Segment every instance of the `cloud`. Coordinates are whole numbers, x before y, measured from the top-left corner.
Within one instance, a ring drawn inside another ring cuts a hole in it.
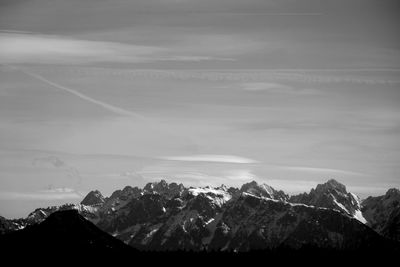
[[[75,191],[74,189],[70,188],[63,187],[59,188],[48,187],[50,188],[43,190],[39,191],[42,193],[74,193]]]
[[[35,158],[32,162],[33,165],[48,164],[53,167],[60,168],[60,167],[64,167],[66,166],[65,162],[58,158],[59,157],[53,156],[47,156],[45,157]]]
[[[51,190],[46,190],[34,192],[0,192],[0,199],[5,200],[72,200],[81,199],[82,195],[77,192],[73,190],[70,190],[66,188],[62,189],[62,188],[55,189]]]
[[[232,170],[224,171],[222,175],[223,175],[224,178],[228,180],[228,182],[233,180],[236,181],[248,182],[253,180],[257,180],[258,178],[257,176],[253,174],[250,170],[244,169],[234,169]]]
[[[203,154],[199,154],[201,155],[181,156],[175,156],[161,157],[160,159],[176,161],[184,161],[205,162],[227,163],[245,164],[258,163],[258,161],[252,159],[241,157],[230,155],[225,155]]]
[[[309,95],[317,94],[321,92],[318,91],[313,89],[295,88],[291,86],[281,84],[277,83],[263,82],[253,82],[249,83],[244,83],[241,85],[244,91],[265,91],[270,93],[283,94]]]
[[[125,78],[132,79],[137,77],[155,80],[173,79],[178,80],[193,80],[236,82],[244,89],[257,90],[272,90],[283,89],[291,93],[291,88],[294,92],[305,93],[320,93],[321,91],[314,89],[300,89],[289,86],[283,83],[309,84],[314,85],[341,83],[368,85],[396,85],[400,83],[399,79],[395,78],[375,77],[370,75],[372,71],[390,74],[400,73],[400,69],[327,69],[323,70],[307,69],[239,69],[235,70],[229,69],[215,69],[209,70],[199,69],[183,70],[169,69],[162,70],[113,68],[113,69],[97,67],[74,66],[73,68],[69,67],[62,67],[62,71],[78,72],[93,76],[116,76],[120,78]],[[191,56],[194,61],[203,56]],[[219,58],[226,60],[234,60],[227,58]],[[213,57],[205,57],[211,60]]]
[[[216,69],[204,70],[206,69],[189,69],[185,70],[171,69],[142,69],[94,67],[82,66],[52,66],[52,70],[65,72],[74,74],[78,73],[86,76],[117,77],[120,79],[130,79],[142,78],[154,80],[175,80],[184,81],[201,80],[213,82],[229,82],[238,83],[239,88],[245,89],[262,90],[275,90],[280,93],[276,88],[287,90],[289,93],[292,88],[295,92],[304,93],[321,93],[323,90],[311,89],[307,88],[316,85],[342,83],[350,84],[373,85],[385,85],[392,86],[400,83],[400,79],[391,74],[396,74],[400,72],[400,69],[327,69],[323,70],[307,69]],[[371,75],[372,71],[381,73],[390,74],[391,78],[382,76],[378,78]],[[195,61],[203,56],[189,56]],[[295,88],[286,84],[296,84]],[[176,56],[176,58],[187,58],[184,56]],[[298,88],[299,84],[303,85],[305,88]],[[43,71],[43,69],[36,68],[35,70]],[[234,60],[227,58],[220,58],[226,60]],[[211,60],[212,57],[207,57]]]
[[[99,106],[108,111],[120,116],[138,119],[155,132],[160,132],[172,136],[176,136],[176,132],[172,131],[167,127],[164,127],[159,123],[155,120],[132,111],[98,100],[89,96],[69,87],[64,86],[49,80],[44,77],[40,75],[27,70],[26,68],[11,66],[12,69],[19,70],[26,74],[51,86],[64,91],[90,103]],[[75,169],[70,167],[70,170],[74,171],[76,177],[80,177],[79,172]],[[78,179],[81,181],[81,178]]]
[[[209,33],[205,34],[188,34],[184,36],[180,36],[176,43],[171,48],[171,50],[178,50],[185,55],[193,55],[210,56],[222,60],[226,59],[231,60],[233,56],[249,54],[265,49],[270,44],[264,41],[260,41],[241,34],[212,34]]]
[[[324,168],[311,167],[297,166],[276,166],[276,168],[287,170],[296,171],[308,172],[327,173],[334,173],[338,174],[349,175],[363,176],[367,174],[365,174],[358,172],[351,171],[338,169]]]
[[[150,56],[156,53],[160,53],[162,49],[157,47],[147,46],[130,45],[119,43],[81,40],[62,37],[54,35],[20,34],[0,33],[0,63],[6,64],[19,63],[41,63],[54,64],[88,63],[114,61],[131,62],[139,62],[148,61]]]
[[[253,83],[246,83],[242,84],[242,86],[243,90],[250,91],[262,91],[279,92],[292,91],[293,89],[292,87],[276,83],[271,83],[255,82]]]
[[[1,31],[0,34],[0,64],[7,64],[30,63],[53,64],[85,64],[111,62],[115,63],[143,63],[159,61],[173,61],[194,62],[214,60],[234,60],[230,58],[214,56],[208,53],[204,54],[198,49],[186,51],[180,47],[164,47],[139,45],[113,42],[74,39],[62,36],[54,35],[13,33]]]
[[[182,56],[176,55],[178,56],[173,56],[162,58],[158,58],[159,61],[183,61],[181,62],[189,61],[193,62],[208,61],[212,60],[225,61],[235,61],[235,59],[226,57],[221,57],[203,56],[198,56],[180,55]]]
[[[48,166],[59,169],[65,172],[69,178],[74,179],[76,180],[77,186],[78,187],[81,185],[82,181],[82,177],[79,171],[74,167],[69,165],[59,158],[55,156],[50,155],[50,156],[41,157],[33,159],[32,164],[32,165],[42,167],[48,167]]]

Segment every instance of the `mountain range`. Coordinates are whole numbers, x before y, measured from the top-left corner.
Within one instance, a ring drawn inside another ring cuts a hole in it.
[[[218,187],[186,187],[182,184],[161,182],[149,183],[142,188],[127,186],[105,198],[98,190],[90,191],[80,204],[70,204],[36,209],[25,218],[10,220],[0,217],[0,244],[30,244],[22,239],[44,236],[45,243],[55,243],[48,237],[57,236],[61,239],[70,240],[66,244],[77,242],[86,249],[94,247],[105,248],[131,248],[142,251],[223,251],[232,252],[289,250],[294,251],[314,250],[353,251],[399,251],[400,233],[400,190],[390,188],[385,195],[377,197],[369,197],[361,201],[359,197],[348,191],[344,185],[333,179],[318,185],[308,193],[290,196],[267,185],[253,181],[236,188],[222,185]],[[75,231],[62,224],[69,221],[79,222],[72,225],[78,225],[79,239],[76,235],[68,233]],[[90,240],[90,246],[82,240]]]

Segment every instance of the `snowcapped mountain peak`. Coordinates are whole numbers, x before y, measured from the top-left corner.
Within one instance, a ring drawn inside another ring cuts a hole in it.
[[[220,195],[227,193],[225,188],[221,188],[219,187],[213,188],[209,186],[205,186],[207,187],[192,187],[187,190],[192,194],[196,196],[201,193],[207,194],[211,194]]]
[[[358,220],[363,223],[366,223],[366,221],[362,214],[361,210],[361,206],[360,202],[359,197],[354,194],[347,191],[345,186],[334,179],[329,179],[326,183],[322,184],[318,184],[315,189],[311,189],[310,193],[305,193],[290,197],[290,202],[296,203],[300,203],[313,206],[339,210]]]
[[[188,191],[191,195],[196,196],[202,194],[204,195],[215,204],[218,206],[221,206],[227,202],[232,198],[232,195],[227,191],[229,190],[225,187],[218,187],[214,188],[207,186],[208,187],[189,188]]]
[[[182,184],[172,183],[168,184],[165,180],[161,180],[160,182],[156,182],[145,184],[147,185],[143,188],[143,192],[149,194],[154,194],[154,193],[162,195],[167,198],[169,199],[174,197],[178,195],[181,195],[185,188]]]
[[[256,196],[269,198],[277,200],[285,201],[288,200],[288,196],[282,191],[278,191],[276,190],[272,187],[266,184],[258,184],[255,180],[250,182],[242,185],[240,192],[244,192],[249,193]]]
[[[335,180],[336,179],[331,179],[326,182],[327,183],[317,185],[316,190],[319,191],[335,190],[342,193],[347,193],[346,186],[341,183]]]
[[[257,182],[253,180],[253,181],[246,183],[241,186],[240,190],[244,192],[248,190],[255,189],[259,189],[260,187],[261,186]]]
[[[103,196],[100,191],[96,190],[92,190],[94,191],[89,192],[87,196],[82,200],[81,204],[84,205],[89,206],[102,204],[105,202],[105,198]]]

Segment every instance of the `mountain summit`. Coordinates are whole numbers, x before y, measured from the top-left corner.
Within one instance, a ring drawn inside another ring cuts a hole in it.
[[[142,191],[145,193],[150,193],[148,194],[156,193],[164,196],[168,198],[171,198],[181,194],[185,188],[182,184],[172,183],[168,184],[165,180],[161,180],[160,182],[155,182],[146,184]]]
[[[105,198],[103,196],[100,191],[96,190],[89,192],[87,196],[82,200],[81,204],[84,205],[90,206],[95,205],[103,204],[105,202]]]
[[[329,179],[326,183],[322,184],[318,184],[315,189],[311,189],[310,193],[305,193],[297,195],[290,197],[289,201],[295,203],[300,203],[313,206],[326,208],[339,210],[355,218],[361,222],[366,224],[366,219],[362,216],[360,199],[354,194],[346,191],[346,186],[333,179]]]
[[[278,191],[276,190],[272,187],[266,184],[259,184],[255,181],[253,181],[242,185],[240,191],[243,192],[252,194],[256,196],[269,198],[282,201],[286,201],[290,198],[282,191]]]

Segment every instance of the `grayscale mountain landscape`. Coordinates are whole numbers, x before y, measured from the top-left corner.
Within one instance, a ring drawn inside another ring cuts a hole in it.
[[[92,265],[104,257],[114,266],[123,260],[133,266],[160,260],[161,264],[196,263],[225,265],[232,263],[273,265],[291,261],[298,265],[302,259],[308,264],[351,263],[357,266],[364,262],[382,265],[400,253],[400,18],[400,2],[395,0],[38,0],[0,0],[0,256],[18,266],[20,262],[75,265],[82,256]]]

